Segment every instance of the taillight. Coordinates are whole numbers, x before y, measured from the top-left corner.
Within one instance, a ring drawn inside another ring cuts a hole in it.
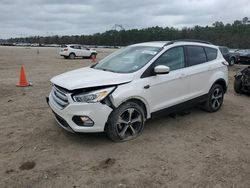
[[[68,49],[66,48],[62,51],[68,51]]]
[[[226,66],[229,66],[229,63],[227,61],[223,61],[222,64]]]

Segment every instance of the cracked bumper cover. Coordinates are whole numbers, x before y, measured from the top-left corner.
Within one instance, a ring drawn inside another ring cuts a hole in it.
[[[68,131],[73,132],[103,132],[104,130],[105,125],[111,112],[112,112],[112,108],[104,104],[100,103],[71,103],[63,109],[58,109],[56,105],[55,105],[52,97],[51,94],[46,99],[48,104],[55,115],[55,118],[58,124],[63,128]],[[94,125],[91,127],[78,126],[76,123],[74,123],[72,119],[75,116],[87,116],[91,118],[94,122]]]

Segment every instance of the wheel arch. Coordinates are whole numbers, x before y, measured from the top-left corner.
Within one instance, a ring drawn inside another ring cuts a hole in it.
[[[118,107],[123,104],[127,102],[134,102],[141,106],[142,107],[144,111],[144,115],[145,119],[147,119],[151,117],[149,106],[147,102],[142,98],[138,96],[132,96],[128,98],[123,100],[118,104],[116,104],[116,107]]]
[[[75,52],[71,52],[70,51],[69,56],[72,54],[74,54],[76,56]]]
[[[227,90],[227,85],[225,80],[221,78],[219,79],[217,79],[213,84],[211,87],[216,84],[218,84],[222,86],[225,94]]]

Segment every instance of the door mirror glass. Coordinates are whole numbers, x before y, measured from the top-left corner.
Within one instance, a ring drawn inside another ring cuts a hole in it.
[[[154,73],[157,74],[168,74],[170,72],[170,68],[167,66],[163,65],[159,65],[155,67],[154,68]]]

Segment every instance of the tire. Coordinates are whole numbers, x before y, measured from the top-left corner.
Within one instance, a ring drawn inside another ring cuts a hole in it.
[[[235,58],[231,58],[229,61],[229,66],[233,66],[236,62]]]
[[[75,59],[75,55],[76,54],[73,53],[69,54],[69,59]]]
[[[234,89],[236,93],[240,94],[244,93],[241,91],[242,85],[241,76],[237,76],[239,77],[235,77],[234,84]]]
[[[94,53],[93,52],[90,56],[91,59],[96,59],[96,54]]]
[[[140,135],[144,127],[144,112],[141,106],[134,102],[127,102],[114,109],[113,111],[109,117],[107,126],[105,128],[107,135],[111,140],[115,142],[119,142],[128,141],[134,139]]]
[[[223,103],[224,95],[224,91],[222,86],[218,84],[214,84],[211,88],[208,95],[207,101],[205,102],[204,109],[208,112],[212,112],[210,113],[216,112],[220,109]]]

